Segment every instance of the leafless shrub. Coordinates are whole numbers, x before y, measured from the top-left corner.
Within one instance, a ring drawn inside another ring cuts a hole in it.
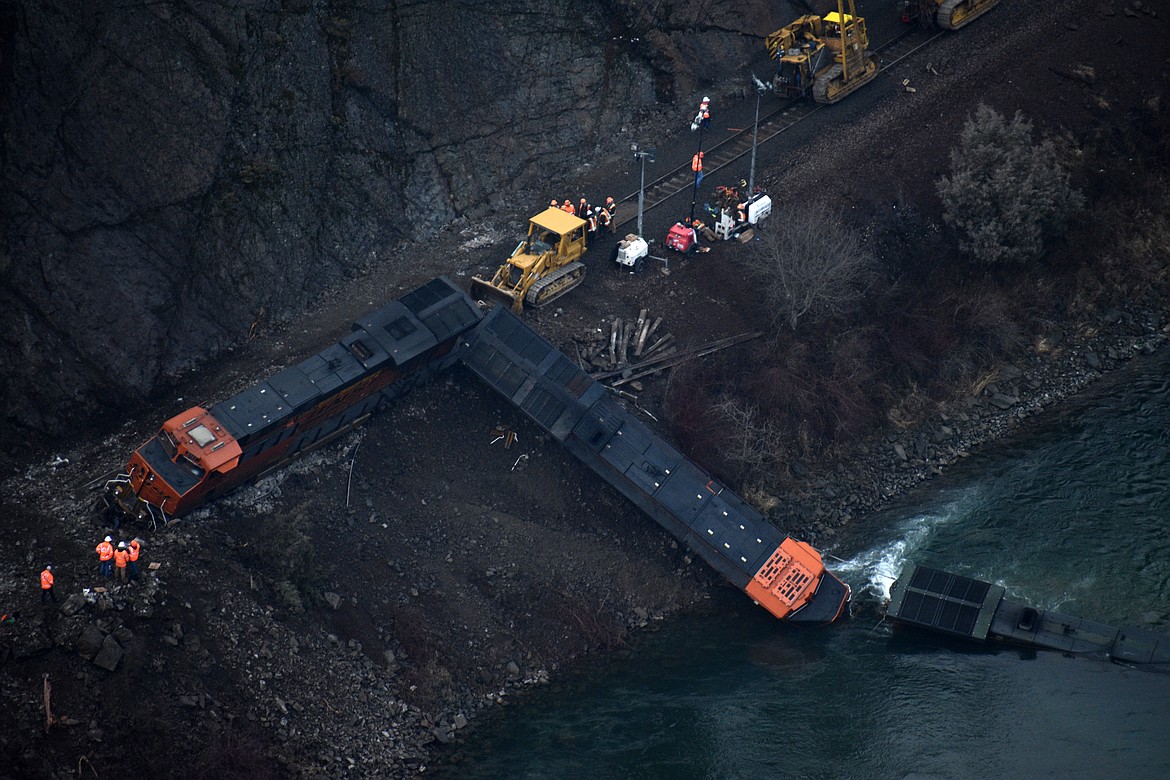
[[[781,218],[774,218],[752,247],[749,257],[750,269],[758,279],[771,311],[774,326],[795,328],[801,319],[806,318],[816,321],[825,317],[849,313],[863,297],[873,281],[874,259],[862,242],[860,233],[848,225],[839,210],[822,203],[814,203],[807,206],[794,208]]]
[[[771,465],[776,456],[776,444],[779,434],[779,427],[761,414],[758,405],[726,393],[713,405],[713,410],[724,422],[724,457],[742,471],[744,476],[757,475]]]

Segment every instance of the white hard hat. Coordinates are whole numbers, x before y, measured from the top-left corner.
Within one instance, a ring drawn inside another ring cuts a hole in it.
[[[47,564],[46,566],[46,570],[50,570],[50,572],[52,568],[51,565]]]
[[[120,548],[124,548],[127,546],[126,545],[125,541],[120,541],[118,547]]]
[[[105,542],[111,542],[112,540],[113,539],[109,536],[106,536],[104,539]]]

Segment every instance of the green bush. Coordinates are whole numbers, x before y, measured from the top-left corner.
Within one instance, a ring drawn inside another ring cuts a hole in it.
[[[981,105],[965,124],[959,145],[951,151],[951,175],[940,178],[935,184],[944,207],[944,220],[964,236],[960,247],[981,263],[992,264],[1018,263],[1038,256],[1043,250],[1046,239],[1060,232],[1069,218],[1083,206],[1084,197],[1070,186],[1068,173],[1059,162],[1056,149],[1051,140],[1033,141],[1033,126],[1018,112],[1010,122],[989,106]]]

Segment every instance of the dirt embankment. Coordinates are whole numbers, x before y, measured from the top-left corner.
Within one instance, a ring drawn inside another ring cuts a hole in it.
[[[197,399],[224,397],[343,331],[346,322],[434,270],[467,274],[491,263],[491,251],[459,248],[473,237],[454,231],[418,250],[425,262],[408,277],[391,267],[344,288],[296,324],[247,344],[229,365],[100,441],[79,441],[59,453],[38,453],[3,488],[9,554],[0,559],[2,611],[20,615],[0,628],[4,709],[0,762],[15,777],[126,772],[170,776],[415,777],[472,721],[581,656],[619,646],[627,634],[681,609],[701,609],[719,579],[466,373],[458,371],[406,399],[351,437],[163,532],[109,530],[146,537],[145,563],[161,564],[133,586],[111,588],[96,576],[93,546],[104,532],[84,515],[87,482],[120,462],[166,414]],[[1149,53],[1165,28],[1164,16],[1073,2],[1039,12],[1006,5],[929,54],[940,77],[929,73],[922,58],[906,64],[919,92],[889,94],[855,109],[844,106],[824,137],[792,153],[806,164],[769,173],[774,190],[801,199],[841,181],[859,213],[875,213],[900,199],[928,209],[932,177],[946,164],[940,143],[980,99],[1006,112],[1020,108],[1050,130],[1064,126],[1078,140],[1113,139],[1111,169],[1130,172],[1125,129],[1165,87],[1165,61]],[[787,529],[825,545],[837,528],[1131,357],[1164,341],[1166,302],[1150,296],[1059,323],[951,405],[858,444],[846,461],[809,463],[785,481],[777,518]],[[695,343],[739,330],[756,306],[732,246],[634,278],[597,268],[588,291],[531,320],[561,346],[611,315],[630,316],[647,304]],[[52,561],[62,610],[37,604],[36,573]],[[45,735],[42,686],[47,673],[57,722]],[[659,379],[638,402],[663,420]],[[516,430],[520,441],[508,450],[492,439],[499,424]],[[1067,78],[1079,64],[1094,67],[1097,79]],[[1125,56],[1099,44],[1121,39]]]

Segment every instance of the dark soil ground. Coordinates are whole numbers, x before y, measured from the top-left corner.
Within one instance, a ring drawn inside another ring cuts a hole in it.
[[[114,535],[146,539],[145,562],[162,564],[135,586],[99,593],[92,549],[105,530],[85,512],[94,479],[119,466],[160,421],[196,402],[215,401],[324,346],[360,314],[440,272],[462,281],[495,268],[527,213],[456,226],[425,246],[403,248],[418,260],[411,278],[375,273],[329,295],[299,322],[242,344],[234,359],[199,376],[109,435],[31,457],[24,472],[5,482],[2,507],[8,537],[0,611],[19,615],[0,629],[4,714],[0,722],[0,776],[414,776],[471,720],[583,656],[620,647],[627,635],[679,610],[702,610],[720,579],[465,371],[458,370],[402,401],[347,438],[163,531],[119,528]],[[1079,0],[1050,4],[1007,1],[970,29],[943,38],[841,105],[822,111],[762,153],[761,175],[779,206],[827,195],[861,222],[912,205],[926,225],[940,216],[933,188],[966,117],[981,100],[1008,114],[1022,109],[1039,127],[1094,146],[1098,168],[1078,175],[1089,196],[1118,191],[1117,178],[1161,176],[1133,151],[1132,132],[1166,112],[1166,5]],[[646,307],[685,345],[758,328],[763,310],[742,262],[743,246],[733,243],[632,276],[596,261],[584,285],[550,309],[526,316],[558,346]],[[37,604],[36,574],[48,559],[55,565],[60,599],[85,594],[72,616]],[[93,633],[114,635],[124,654],[112,672],[91,664]],[[668,430],[662,376],[648,381],[638,403]],[[630,172],[620,163],[578,186],[623,193]],[[750,122],[751,100],[728,103],[726,125]],[[660,143],[660,158],[689,156],[689,136]],[[661,235],[678,214],[649,214],[647,234]],[[47,678],[57,722],[46,735],[42,705]],[[500,425],[516,430],[519,442],[507,450],[491,433]],[[798,536],[832,538],[821,524],[785,528]],[[812,463],[813,476],[831,474],[828,463]],[[531,193],[535,211],[550,195]]]

